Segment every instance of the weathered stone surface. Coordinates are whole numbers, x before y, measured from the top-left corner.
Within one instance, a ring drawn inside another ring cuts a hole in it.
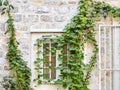
[[[5,23],[0,23],[0,31],[5,31]]]
[[[9,70],[10,69],[9,65],[5,65],[4,68],[4,70]]]
[[[37,15],[23,15],[23,22],[28,22],[26,23],[31,22],[38,22],[39,20],[39,16]]]
[[[78,0],[69,0],[68,3],[71,4],[76,4]]]
[[[25,5],[28,1],[29,0],[22,0],[22,1]]]
[[[21,3],[21,0],[14,0],[15,3]]]
[[[49,7],[47,6],[40,6],[38,7],[37,7],[35,12],[38,13],[42,14],[45,13],[49,13]]]
[[[31,11],[33,14],[36,10],[36,6],[30,5],[22,5],[21,7],[21,11],[19,12],[26,13],[30,13],[31,15]]]
[[[52,22],[53,21],[53,17],[49,15],[41,15],[40,19],[42,20],[40,21],[48,22]]]
[[[44,4],[51,5],[57,5],[58,4],[58,0],[44,0]]]
[[[0,13],[2,11],[2,7],[0,7]]]
[[[46,29],[63,29],[65,27],[66,23],[61,24],[59,23],[53,23],[49,24],[46,24]]]
[[[69,12],[69,8],[66,6],[61,6],[60,8],[59,6],[58,12],[61,14],[68,14]]]
[[[20,22],[22,19],[22,15],[20,14],[14,14],[13,17],[15,22]]]
[[[10,12],[14,13],[18,13],[18,9],[20,9],[16,6],[14,6],[14,9]]]
[[[74,14],[78,12],[77,7],[78,6],[70,6],[69,9],[70,9],[70,13]]]
[[[20,45],[19,47],[22,53],[23,57],[26,61],[31,62],[31,54],[30,50],[35,46],[33,44],[31,47],[31,37],[33,33],[31,35],[30,30],[43,29],[63,29],[65,26],[70,20],[77,12],[77,4],[79,0],[11,0],[15,8],[12,12],[13,16],[15,20],[15,27],[17,35],[17,39],[20,43]],[[6,71],[8,71],[9,67],[6,65],[8,65],[8,61],[6,59],[6,55],[8,47],[7,48],[7,43],[9,40],[9,35],[5,35],[4,33],[6,28],[6,23],[5,23],[8,18],[7,19],[7,15],[3,15],[2,17],[0,14],[0,79],[2,79],[2,77],[7,75],[10,73]],[[95,69],[91,76],[91,84],[90,86],[91,90],[98,90],[98,85],[99,87],[98,80],[98,71],[99,70]],[[107,0],[107,2],[111,3],[112,5],[120,7],[119,2],[120,4],[120,1],[118,0]],[[86,58],[88,59],[91,57],[89,56],[91,55],[87,54],[88,57]],[[102,21],[98,24],[104,24]],[[105,50],[101,50],[103,54],[104,51]],[[100,1],[104,1],[106,0],[98,0]],[[1,8],[0,6],[0,10],[1,12]],[[1,87],[0,90],[2,90]],[[96,30],[98,30],[97,28]],[[87,50],[89,50],[88,48]]]
[[[66,18],[65,16],[58,16],[60,15],[56,16],[55,15],[54,20],[57,22],[63,22],[67,19]]]
[[[3,51],[0,51],[0,58],[3,58]]]
[[[39,4],[43,2],[43,0],[30,0],[30,2],[34,3]]]
[[[31,24],[30,27],[31,30],[40,29],[45,29],[45,24],[43,23],[39,23],[35,24]]]

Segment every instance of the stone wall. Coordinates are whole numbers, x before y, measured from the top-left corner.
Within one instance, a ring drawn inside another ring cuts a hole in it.
[[[29,66],[30,66],[31,54],[30,47],[31,49],[31,35],[30,31],[36,29],[63,29],[68,22],[70,21],[71,17],[73,17],[77,12],[77,5],[79,0],[10,0],[13,5],[15,6],[15,10],[12,12],[15,22],[14,22],[17,33],[17,38],[20,43],[20,49],[22,52],[23,56],[26,61],[28,61]],[[0,79],[2,79],[2,77],[8,75],[9,73],[8,68],[9,70],[9,66],[7,60],[4,58],[6,58],[7,46],[8,36],[4,34],[6,26],[6,25],[5,21],[7,20],[7,16],[0,16]],[[106,0],[106,2],[108,2],[113,5],[118,6],[120,7],[120,0]],[[96,87],[96,89],[90,89],[93,90],[98,90],[98,86],[97,88],[94,84],[94,82],[97,78],[98,79],[97,77],[96,79],[92,80],[92,84],[91,86],[92,88]],[[94,74],[93,72],[93,76],[97,76],[98,75],[97,70]]]
[[[31,35],[30,30],[37,29],[63,29],[64,27],[70,19],[77,11],[77,0],[11,0],[11,4],[12,2],[15,7],[15,9],[12,13],[15,21],[14,22],[17,33],[17,38],[20,43],[20,48],[22,52],[24,59],[30,63],[30,41],[31,43],[30,39]],[[7,35],[4,35],[5,30],[5,26],[7,18],[7,16],[0,16],[0,79],[8,73],[8,69],[9,67],[7,61],[4,59],[7,57],[5,57],[7,50],[7,43],[8,39]]]

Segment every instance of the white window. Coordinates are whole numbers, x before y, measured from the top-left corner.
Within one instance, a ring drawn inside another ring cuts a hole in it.
[[[120,90],[120,25],[100,25],[99,28],[99,90]]]
[[[44,75],[45,76],[41,78],[42,82],[43,80],[43,84],[39,86],[36,87],[37,84],[35,82],[31,82],[33,83],[32,86],[34,88],[36,89],[34,90],[66,90],[61,87],[63,86],[57,85],[53,85],[49,83],[48,85],[48,83],[44,83],[46,80],[44,79],[48,78],[57,79],[59,78],[60,71],[55,68],[58,67],[60,63],[58,60],[58,59],[60,52],[59,50],[55,51],[54,53],[56,54],[53,54],[53,52],[49,52],[48,49],[51,50],[53,49],[51,48],[55,46],[55,43],[51,43],[51,39],[53,39],[56,37],[47,37],[48,41],[47,39],[47,43],[40,43],[42,44],[41,51],[44,52],[45,56],[45,58],[43,54],[39,55],[40,58],[44,58],[44,62],[42,63],[42,68],[43,66],[42,72]],[[35,65],[34,63],[36,59],[36,57],[39,57],[36,54],[37,49],[36,48],[34,45],[35,44],[37,39],[41,38],[42,36],[46,36],[50,35],[53,36],[57,36],[55,35],[60,36],[63,32],[64,31],[57,29],[43,29],[45,30],[39,29],[41,30],[35,30],[31,31],[31,63],[32,77],[32,81],[37,77],[37,73],[35,69]],[[64,47],[64,53],[67,54],[67,47]],[[49,68],[49,66],[52,66],[52,69]],[[47,63],[43,63],[45,62],[49,62]]]

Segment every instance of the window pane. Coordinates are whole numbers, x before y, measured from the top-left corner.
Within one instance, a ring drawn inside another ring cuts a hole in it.
[[[52,66],[51,71],[51,78],[56,79],[56,51],[52,51],[54,52],[51,52],[51,68]],[[51,50],[53,46],[54,48],[55,46],[55,44],[51,44]]]
[[[120,90],[120,27],[116,26],[111,26],[112,25],[108,26],[100,26],[99,35],[99,63],[100,75],[99,73],[100,79],[100,90]]]
[[[50,78],[49,69],[50,68],[44,68],[43,71],[43,78],[45,79]]]
[[[67,51],[68,53],[67,46],[66,44],[63,48],[64,55],[64,59],[63,63],[64,67],[67,67],[67,60],[68,56],[66,55],[68,54]]]
[[[45,43],[44,45],[43,43],[43,48],[44,56],[43,54],[44,59],[43,66],[44,69],[43,70],[44,78],[50,78],[50,74],[48,73],[50,73],[49,66],[49,61],[50,63],[49,56],[50,55],[49,48],[50,48],[49,43]]]

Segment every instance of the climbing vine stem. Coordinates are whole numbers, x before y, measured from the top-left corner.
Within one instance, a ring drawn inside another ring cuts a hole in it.
[[[14,9],[14,6],[10,4],[9,3],[7,0],[4,0],[2,7],[3,5],[2,13],[0,14],[6,14],[8,15],[8,19],[6,23],[7,23],[7,29],[5,33],[5,34],[9,34],[8,49],[8,51],[6,55],[10,65],[11,75],[11,76],[15,78],[16,84],[17,86],[15,90],[31,90],[30,85],[31,79],[30,81],[31,71],[29,67],[28,67],[26,62],[24,61],[22,56],[21,53],[21,52],[18,48],[19,43],[16,38],[16,32],[14,26],[14,20],[11,14],[11,10]],[[1,1],[0,4],[1,6]]]

